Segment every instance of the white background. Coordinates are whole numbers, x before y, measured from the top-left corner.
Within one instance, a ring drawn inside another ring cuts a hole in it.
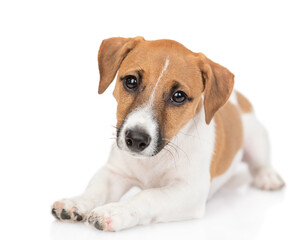
[[[136,1],[1,1],[0,6],[0,182],[0,239],[226,239],[303,239],[302,228],[303,203],[302,190],[303,177],[302,140],[302,98],[303,9],[299,1]],[[116,36],[131,37],[143,35],[148,40],[166,38],[177,40],[192,50],[205,53],[211,59],[227,67],[235,74],[236,88],[246,95],[254,104],[257,114],[268,129],[271,137],[273,164],[285,179],[288,188],[280,192],[264,192],[251,188],[245,167],[208,203],[206,215],[203,219],[183,222],[151,225],[114,233],[99,232],[83,224],[67,224],[54,221],[50,213],[50,205],[59,198],[72,196],[80,193],[98,167],[105,163],[114,131],[116,106],[112,93],[113,85],[102,95],[97,94],[98,81],[97,52],[102,39]]]

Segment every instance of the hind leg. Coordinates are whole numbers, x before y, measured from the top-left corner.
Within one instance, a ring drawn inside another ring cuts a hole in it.
[[[269,142],[267,133],[262,124],[258,121],[253,113],[243,114],[244,140],[244,152],[243,161],[247,163],[250,171],[253,178],[253,185],[258,188],[265,190],[277,190],[282,188],[285,184],[283,180],[279,175],[272,167],[270,162],[269,151]]]

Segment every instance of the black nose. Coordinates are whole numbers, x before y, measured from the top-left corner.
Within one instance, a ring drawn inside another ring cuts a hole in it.
[[[135,152],[140,152],[147,148],[150,143],[151,139],[149,135],[143,132],[135,130],[127,130],[125,134],[125,140],[127,145],[129,149]]]

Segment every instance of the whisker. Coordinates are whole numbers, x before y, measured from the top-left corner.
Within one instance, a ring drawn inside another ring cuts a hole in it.
[[[175,147],[174,145],[170,145],[173,143],[168,143],[167,146],[173,148],[178,155],[178,160],[180,158],[179,153]]]
[[[192,137],[196,137],[196,136],[184,133],[180,131],[178,132],[182,134],[183,134],[183,135]]]
[[[163,150],[164,150],[168,152],[169,152],[169,153],[172,157],[172,161],[173,159],[174,161],[175,168],[177,168],[174,156],[171,152],[172,151],[170,151],[166,148],[163,148]]]
[[[163,149],[169,152],[172,157],[173,161],[174,159],[175,168],[177,168],[175,157],[175,156],[168,148],[168,147],[172,148],[175,152],[176,153],[178,154],[178,159],[180,158],[179,153],[175,147],[173,145],[168,139],[163,138],[162,140],[168,141],[167,142],[167,144]]]
[[[161,139],[167,141],[167,143],[170,147],[174,148],[174,149],[178,154],[178,159],[179,157],[179,152],[175,149],[177,148],[185,154],[187,159],[188,159],[189,162],[189,158],[186,152],[180,147],[176,144],[172,142],[168,139],[163,138]]]

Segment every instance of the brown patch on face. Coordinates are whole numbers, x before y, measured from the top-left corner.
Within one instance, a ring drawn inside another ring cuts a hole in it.
[[[236,154],[243,144],[243,133],[241,117],[239,112],[235,106],[228,101],[215,115],[214,119],[216,128],[216,136],[215,149],[211,165],[210,171],[212,179],[224,173],[230,166]]]
[[[240,92],[236,91],[236,92],[238,103],[242,112],[245,113],[249,113],[253,111],[253,108],[251,104],[246,97],[243,96]]]
[[[114,95],[118,102],[117,117],[117,127],[119,128],[124,120],[131,111],[145,104],[147,104],[155,87],[167,58],[169,63],[167,68],[162,77],[159,81],[154,94],[154,99],[152,103],[152,107],[159,126],[162,133],[162,138],[169,141],[189,120],[193,118],[201,104],[201,94],[203,90],[203,83],[200,69],[197,62],[198,60],[197,56],[182,45],[176,42],[168,40],[160,40],[156,41],[148,41],[140,42],[133,51],[130,52],[121,65],[119,70],[118,79],[114,91]],[[129,75],[136,75],[137,72],[140,72],[141,78],[141,82],[137,92],[133,93],[126,91],[120,78]],[[186,101],[183,105],[175,106],[170,102],[171,96],[174,93],[171,88],[176,87],[175,91],[181,90],[187,94],[191,101]]]

